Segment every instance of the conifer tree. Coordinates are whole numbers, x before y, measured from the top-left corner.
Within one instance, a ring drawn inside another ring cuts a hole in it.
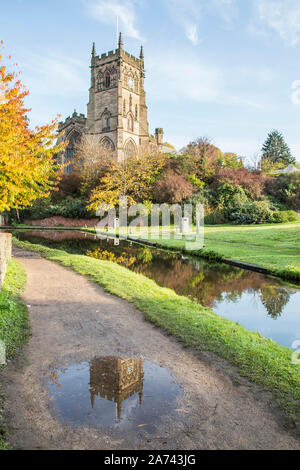
[[[268,136],[262,148],[262,161],[268,161],[273,164],[283,164],[288,165],[296,161],[294,157],[292,156],[291,152],[282,135],[279,131],[275,130],[268,134]]]

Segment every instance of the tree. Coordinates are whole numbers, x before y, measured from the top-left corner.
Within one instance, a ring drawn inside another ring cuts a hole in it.
[[[206,137],[200,137],[190,143],[180,151],[185,155],[188,155],[190,160],[194,162],[194,174],[206,183],[212,183],[219,170],[222,168],[231,168],[236,169],[244,167],[241,157],[239,157],[234,153],[223,153],[220,149],[213,145],[211,140]]]
[[[25,108],[24,99],[29,93],[22,85],[17,73],[7,71],[7,66],[3,65],[3,56],[0,54],[0,81],[1,85],[0,122],[0,211],[9,211],[13,208],[17,209],[31,205],[38,198],[48,197],[51,190],[55,188],[58,182],[60,166],[55,164],[55,156],[63,147],[53,145],[57,138],[57,118],[49,124],[31,130],[28,125],[27,114],[29,110]]]
[[[152,199],[152,193],[153,185],[164,167],[165,157],[158,154],[145,157],[134,157],[126,159],[120,162],[112,161],[111,165],[106,173],[102,178],[98,187],[93,190],[89,202],[88,210],[97,210],[100,205],[109,206],[109,205],[116,206],[119,202],[120,196],[126,196],[129,204],[133,204],[147,200]]]
[[[295,163],[295,158],[291,154],[291,152],[282,135],[279,131],[275,130],[269,133],[267,138],[262,148],[262,167],[264,162],[268,162],[271,164],[280,164],[287,165],[291,163]]]
[[[109,168],[113,160],[113,152],[110,146],[102,142],[101,143],[102,136],[90,134],[85,134],[81,137],[80,141],[75,144],[75,156],[73,163],[74,172],[80,175],[81,183],[81,193],[85,196],[89,196],[92,190],[98,185],[100,179]]]
[[[264,174],[256,171],[250,171],[244,168],[235,169],[229,168],[225,168],[220,170],[216,178],[215,183],[219,185],[226,181],[233,185],[242,187],[251,198],[255,199],[260,197],[264,189],[266,181]]]
[[[186,178],[182,175],[177,173],[171,169],[167,169],[157,181],[154,187],[154,197],[157,202],[174,204],[175,203],[181,203],[185,199],[189,198],[193,193],[193,186],[191,182],[186,180]]]

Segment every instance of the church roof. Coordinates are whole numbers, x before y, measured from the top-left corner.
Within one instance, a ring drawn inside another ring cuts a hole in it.
[[[288,174],[296,172],[300,172],[300,169],[296,166],[293,164],[289,164],[288,166],[283,169],[279,170],[276,171],[276,173],[284,174]]]

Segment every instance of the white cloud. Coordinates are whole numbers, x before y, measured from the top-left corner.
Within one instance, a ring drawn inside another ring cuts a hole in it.
[[[151,70],[151,80],[147,85],[153,94],[159,97],[162,96],[171,99],[179,100],[183,98],[198,101],[206,101],[211,102],[217,100],[220,83],[222,79],[221,75],[218,69],[212,66],[202,63],[196,57],[190,58],[185,58],[181,57],[179,65],[177,54],[169,54],[163,62],[158,58],[148,59],[148,69]],[[162,90],[162,83],[166,85]]]
[[[293,82],[291,87],[293,91],[291,95],[291,100],[293,104],[299,106],[300,104],[300,80],[297,80]]]
[[[197,45],[200,41],[198,32],[201,19],[211,11],[215,14],[217,14],[228,24],[232,22],[237,16],[237,7],[236,0],[164,0],[175,22],[177,22],[183,29],[187,38],[191,41],[193,45]]]
[[[300,4],[299,0],[254,0],[255,16],[254,25],[251,26],[252,31],[261,32],[263,33],[265,28],[277,33],[285,42],[292,46],[296,45],[300,40]]]
[[[220,15],[222,18],[226,23],[230,23],[237,18],[237,5],[236,0],[212,0],[212,5]]]
[[[148,64],[149,74],[151,74],[151,81],[147,82],[147,87],[154,97],[166,100],[189,100],[195,102],[202,102],[217,103],[222,105],[248,107],[261,109],[266,106],[261,101],[261,94],[251,96],[248,92],[248,86],[244,87],[245,91],[236,91],[236,81],[232,81],[234,76],[238,81],[242,80],[248,85],[249,78],[260,82],[262,89],[265,83],[272,80],[273,76],[268,69],[252,69],[249,67],[243,69],[240,67],[228,71],[220,66],[216,66],[200,61],[196,54],[191,53],[183,59],[182,55],[179,66],[177,54],[169,54],[165,60],[161,61],[157,58],[149,59]],[[161,88],[163,82],[166,86]]]
[[[179,24],[184,30],[186,37],[191,41],[193,45],[197,45],[199,42],[198,28],[198,24],[202,14],[202,2],[195,0],[185,0],[184,2],[181,0],[164,0],[167,7],[169,11],[175,22]]]
[[[36,95],[46,95],[69,96],[86,91],[87,85],[87,68],[85,62],[56,54],[42,55],[30,53],[26,53],[19,61],[21,67],[23,71],[23,80],[25,85]]]
[[[189,40],[194,44],[192,45],[197,45],[199,42],[199,38],[197,25],[196,24],[186,23],[185,28],[186,35]]]
[[[121,28],[125,35],[136,39],[143,40],[137,25],[136,4],[135,0],[128,0],[124,1],[120,0],[83,0],[84,3],[90,16],[102,23],[110,25],[116,25],[117,18],[118,16]]]

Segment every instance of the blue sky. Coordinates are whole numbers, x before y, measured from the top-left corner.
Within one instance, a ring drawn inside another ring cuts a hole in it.
[[[33,108],[30,116],[32,125],[46,123],[59,113],[64,118],[76,110],[85,114],[90,81],[89,70],[92,41],[96,42],[97,54],[117,48],[116,19],[118,15],[120,28],[124,34],[124,48],[135,55],[139,54],[140,44],[145,46],[146,86],[150,128],[164,127],[165,138],[179,149],[198,136],[209,136],[221,150],[235,152],[250,159],[259,152],[268,132],[275,128],[282,131],[295,157],[300,163],[300,0],[16,0],[12,1],[0,0],[0,39],[4,40],[7,54],[11,54],[22,72],[22,81],[30,90],[29,106]]]

